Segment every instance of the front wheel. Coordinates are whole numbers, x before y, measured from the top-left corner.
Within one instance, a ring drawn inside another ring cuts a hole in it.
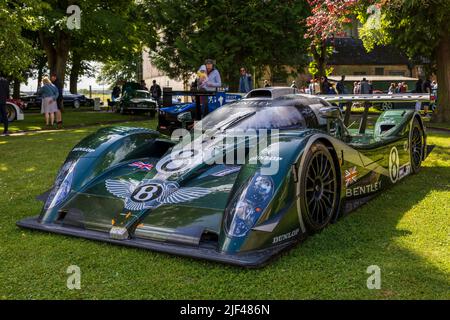
[[[321,143],[314,143],[306,153],[303,165],[300,169],[300,178],[299,182],[300,192],[300,206],[305,223],[309,231],[315,232],[321,230],[328,225],[337,212],[339,205],[339,195],[338,174],[332,156],[326,146]]]
[[[424,133],[417,119],[414,119],[411,131],[410,138],[410,147],[411,169],[412,173],[416,173],[420,170],[423,157],[424,149]]]
[[[80,107],[80,101],[78,100],[74,100],[73,105],[73,106],[75,109],[79,109]]]

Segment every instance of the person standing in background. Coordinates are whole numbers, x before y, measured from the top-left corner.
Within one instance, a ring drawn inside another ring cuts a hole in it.
[[[429,78],[427,77],[423,84],[422,90],[424,94],[425,93],[426,93],[431,95],[432,91],[431,86],[431,82]],[[428,116],[429,103],[427,102],[428,103],[424,103],[424,112],[425,116]]]
[[[370,87],[369,83],[365,77],[364,77],[360,83],[360,93],[363,94],[369,94],[370,92]]]
[[[271,85],[268,80],[264,80],[264,85],[263,86],[267,88],[267,87],[271,87]]]
[[[338,94],[344,94],[346,93],[345,82],[345,75],[342,75],[341,78],[341,80],[337,83],[336,88]]]
[[[220,73],[219,72],[215,67],[214,61],[211,59],[206,59],[205,62],[206,71],[207,79],[203,86],[206,91],[215,91],[219,89],[222,85]]]
[[[369,87],[369,94],[373,94],[373,85],[372,81],[368,81]]]
[[[140,86],[141,90],[149,91],[146,85],[146,84],[145,80],[141,80],[140,82]]]
[[[319,79],[313,79],[314,93],[315,94],[320,94],[320,83]]]
[[[402,82],[401,85],[401,89],[400,93],[406,93],[408,90],[407,84],[404,82]]]
[[[155,99],[158,103],[159,104],[162,94],[162,92],[161,87],[157,84],[156,80],[153,80],[152,85],[150,88],[150,92],[153,99]]]
[[[45,114],[46,126],[52,126],[53,128],[55,118],[55,114],[58,110],[57,103],[58,95],[59,97],[58,88],[45,76],[42,81],[42,85],[38,92],[42,98],[41,113]]]
[[[327,77],[325,76],[321,78],[321,91],[320,89],[321,94],[329,94],[330,90],[330,82],[329,82]]]
[[[111,94],[112,102],[116,102],[116,100],[120,97],[121,91],[120,85],[116,84],[113,89]]]
[[[356,80],[353,85],[353,94],[358,94],[359,92],[359,84]]]
[[[388,94],[394,94],[395,92],[395,83],[391,83],[389,88],[388,90]]]
[[[241,67],[240,71],[239,90],[240,93],[247,93],[253,89],[253,82],[252,77],[251,75],[247,73],[246,69],[243,67]]]
[[[3,133],[3,137],[9,135],[8,130],[8,121],[6,109],[6,103],[10,96],[9,87],[9,82],[1,73],[0,76],[0,119],[3,124],[4,129]]]
[[[313,95],[314,93],[315,95],[315,92],[314,79],[311,79],[308,87],[309,94]]]
[[[423,82],[422,78],[419,78],[416,83],[415,85],[415,89],[414,92],[417,93],[422,93]]]
[[[52,74],[50,79],[52,84],[57,88],[58,92],[56,103],[57,104],[56,119],[57,126],[60,130],[61,129],[63,124],[62,116],[62,112],[64,108],[63,91],[63,86],[64,88],[63,82],[59,80],[56,74]]]

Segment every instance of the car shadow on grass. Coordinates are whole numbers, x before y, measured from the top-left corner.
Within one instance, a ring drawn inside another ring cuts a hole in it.
[[[331,288],[336,291],[336,298],[353,298],[352,292],[360,291],[361,298],[448,298],[449,275],[443,272],[445,258],[440,257],[440,269],[434,265],[436,256],[447,251],[442,242],[447,233],[440,234],[441,239],[435,242],[432,235],[425,235],[428,228],[437,233],[440,225],[447,222],[441,221],[444,215],[435,215],[435,209],[442,210],[442,206],[428,208],[433,205],[433,198],[441,197],[441,201],[445,206],[445,192],[450,191],[449,184],[442,183],[442,174],[445,169],[450,179],[449,167],[424,167],[419,174],[407,178],[357,210],[342,218],[319,234],[314,235],[276,261],[271,268],[271,272],[279,272],[280,268],[290,267],[292,273],[310,272],[312,268],[317,268],[317,278],[315,284],[318,288],[322,287],[325,292]],[[382,275],[382,290],[367,290],[366,281],[370,275],[365,272],[370,265],[379,265]],[[356,286],[354,291],[351,286],[339,285],[343,283],[352,283]],[[317,290],[317,298],[324,297]],[[334,296],[324,295],[329,299]],[[331,279],[328,283],[325,279]]]

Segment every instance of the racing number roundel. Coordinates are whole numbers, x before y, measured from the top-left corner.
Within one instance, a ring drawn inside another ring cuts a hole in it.
[[[131,200],[138,202],[147,202],[156,199],[160,197],[162,192],[162,186],[158,184],[148,184],[140,187],[135,190],[131,196]]]
[[[399,158],[398,151],[396,147],[393,147],[391,150],[389,158],[389,170],[390,178],[393,183],[396,183],[398,179],[399,175]]]
[[[156,168],[158,172],[169,173],[176,173],[180,171],[187,165],[191,162],[194,157],[198,155],[198,150],[190,149],[192,150],[181,150],[177,152],[171,154],[162,159],[157,165]]]

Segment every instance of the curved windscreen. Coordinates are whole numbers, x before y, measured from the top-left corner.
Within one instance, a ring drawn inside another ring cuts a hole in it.
[[[134,91],[136,92],[133,92],[129,95],[133,98],[144,99],[150,98],[150,94],[148,92],[142,91]]]
[[[313,112],[309,107],[305,106],[282,105],[278,106],[272,104],[272,101],[241,101],[223,106],[207,116],[200,122],[195,127],[202,130],[215,129],[219,130],[236,129],[244,130],[253,129],[281,129],[279,130],[305,128],[312,123],[306,119],[310,117]]]

